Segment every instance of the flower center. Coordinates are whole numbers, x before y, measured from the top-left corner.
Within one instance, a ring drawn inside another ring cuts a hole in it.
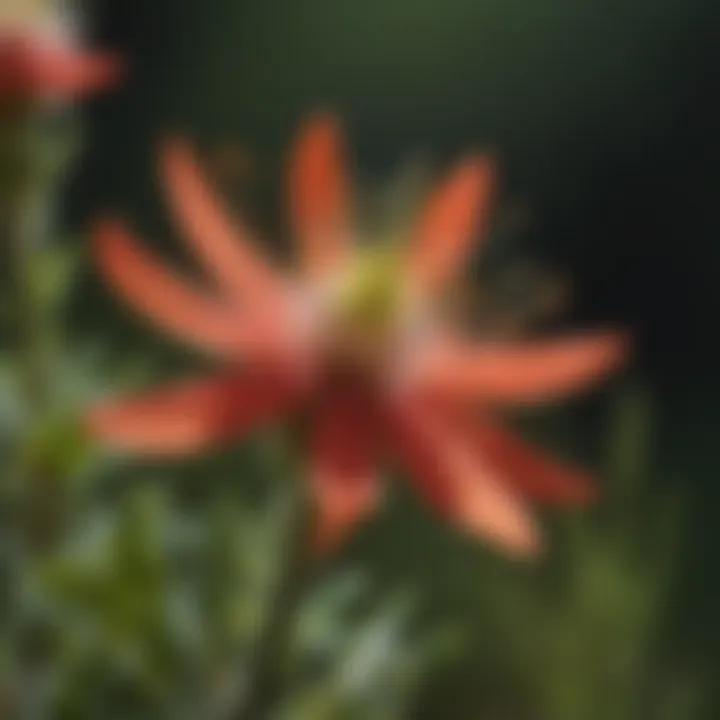
[[[395,248],[380,247],[361,251],[352,263],[337,279],[328,299],[329,335],[332,352],[355,362],[376,361],[385,356],[397,342],[407,319],[409,308],[406,289],[402,281],[400,259]]]
[[[386,249],[372,249],[362,253],[340,279],[336,297],[338,318],[345,324],[360,332],[381,333],[388,329],[394,322],[399,314],[402,292],[400,284],[400,275],[396,253]]]

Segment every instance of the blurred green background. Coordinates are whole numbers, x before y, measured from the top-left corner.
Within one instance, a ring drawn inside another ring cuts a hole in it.
[[[122,50],[132,65],[123,88],[86,108],[86,150],[67,191],[66,227],[82,231],[90,217],[109,208],[123,213],[149,241],[184,260],[155,181],[155,146],[166,132],[180,130],[197,141],[233,199],[283,252],[282,174],[285,154],[300,120],[317,108],[332,108],[345,118],[361,183],[369,188],[393,178],[411,160],[436,172],[469,149],[489,149],[502,168],[504,222],[475,272],[497,292],[499,313],[534,301],[529,289],[499,282],[517,263],[530,261],[570,279],[576,291],[564,319],[574,325],[617,323],[633,328],[638,347],[631,371],[607,391],[528,421],[532,432],[602,473],[608,492],[602,509],[553,527],[553,550],[538,571],[508,566],[430,521],[410,498],[399,499],[359,536],[339,566],[358,564],[368,573],[371,600],[409,590],[423,632],[450,625],[460,630],[463,648],[422,676],[402,717],[573,720],[717,718],[720,681],[719,458],[716,439],[720,424],[717,325],[720,296],[720,115],[716,99],[720,74],[720,13],[714,0],[203,0],[104,0],[91,6],[98,43]],[[72,300],[71,326],[76,339],[102,338],[118,365],[142,358],[155,367],[174,368],[187,362],[171,345],[158,340],[104,292],[89,267]],[[204,491],[190,478],[179,489],[189,504]],[[176,474],[205,476],[213,470],[206,465]],[[254,478],[253,459],[242,455],[243,468]],[[380,711],[365,710],[356,717],[380,717]]]

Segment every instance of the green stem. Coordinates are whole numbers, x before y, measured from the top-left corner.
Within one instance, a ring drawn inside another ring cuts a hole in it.
[[[50,190],[50,180],[38,179],[35,172],[37,161],[32,152],[32,114],[21,108],[18,112],[0,117],[0,129],[4,163],[0,170],[0,227],[10,295],[17,375],[20,393],[27,413],[25,427],[10,465],[10,482],[2,488],[2,511],[6,534],[3,538],[11,549],[7,557],[7,590],[2,599],[3,609],[7,621],[2,640],[11,644],[22,625],[21,569],[27,555],[35,550],[36,533],[28,529],[36,527],[32,505],[33,489],[37,486],[35,470],[29,466],[25,451],[26,439],[43,415],[49,395],[43,345],[44,309],[34,276],[35,256],[42,239],[42,215]],[[19,717],[18,697],[10,686],[8,717]],[[26,669],[20,664],[22,673]]]
[[[23,551],[44,550],[54,533],[50,529],[58,513],[57,499],[48,497],[47,487],[26,452],[27,439],[45,421],[52,402],[53,390],[48,358],[50,348],[47,342],[52,331],[52,321],[43,290],[38,281],[37,264],[41,261],[47,234],[46,217],[57,183],[57,174],[44,156],[46,149],[41,141],[48,130],[42,124],[39,110],[30,107],[18,109],[17,114],[3,119],[3,141],[15,151],[11,163],[0,172],[3,178],[1,203],[3,232],[8,236],[4,244],[12,302],[17,380],[26,413],[25,431],[19,441],[13,471],[12,503],[19,503],[16,514],[17,539]]]
[[[17,354],[23,396],[33,416],[31,421],[45,409],[50,392],[46,361],[45,332],[49,323],[43,296],[37,281],[36,265],[46,239],[47,229],[44,225],[48,209],[58,181],[57,170],[46,157],[50,152],[46,138],[48,130],[42,123],[42,109],[22,106],[0,119],[0,140],[7,166],[0,168],[1,184],[0,211],[3,215],[2,228],[7,237],[4,243],[12,293]]]
[[[9,250],[12,254],[11,267],[16,305],[16,326],[18,345],[19,370],[24,398],[32,415],[32,420],[37,420],[44,410],[49,395],[48,378],[44,337],[45,315],[42,300],[39,294],[33,271],[39,242],[36,232],[37,213],[43,210],[44,199],[33,195],[23,198],[13,225],[12,237]]]
[[[296,482],[297,478],[288,478],[291,484],[289,506],[286,510],[284,542],[281,567],[272,599],[256,644],[252,665],[240,709],[234,716],[234,720],[266,720],[283,697],[287,683],[288,662],[298,609],[301,602],[310,566],[311,545],[309,541],[310,521],[309,510],[302,483]]]

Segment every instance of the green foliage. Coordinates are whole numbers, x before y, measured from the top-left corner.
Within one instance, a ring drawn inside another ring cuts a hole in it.
[[[82,236],[60,244],[53,209],[78,138],[72,113],[2,106],[0,122],[0,228],[8,263],[2,269],[0,323],[4,344],[0,373],[0,719],[221,719],[235,713],[251,672],[259,629],[266,618],[282,557],[283,491],[273,438],[258,438],[249,452],[265,449],[274,467],[257,469],[244,454],[157,471],[102,456],[82,432],[82,409],[116,387],[133,387],[168,369],[143,345],[110,359],[102,349],[118,328],[103,326],[99,352],[71,339],[64,309],[79,276]],[[652,397],[636,386],[620,394],[608,425],[607,493],[597,510],[558,523],[547,560],[537,571],[510,570],[479,561],[479,550],[465,563],[459,545],[444,545],[433,535],[412,547],[428,585],[446,580],[476,608],[423,623],[427,599],[407,577],[379,582],[363,560],[363,547],[314,573],[298,613],[278,720],[395,720],[419,716],[411,701],[441,667],[481,688],[457,715],[443,705],[435,717],[490,717],[497,704],[485,691],[500,677],[512,720],[697,720],[706,711],[709,682],[677,653],[667,635],[687,528],[685,495],[657,462]],[[310,96],[328,95],[355,112],[366,131],[381,119],[392,145],[423,146],[429,128],[440,132],[440,149],[496,130],[529,177],[568,147],[565,162],[572,168],[616,145],[617,118],[632,116],[630,140],[653,128],[636,121],[630,97],[644,87],[650,100],[640,114],[655,121],[665,101],[657,81],[670,49],[658,50],[635,30],[657,9],[651,2],[629,3],[624,23],[585,22],[588,3],[449,3],[447,10],[425,0],[391,8],[387,1],[359,3],[282,1],[232,5],[167,0],[163,29],[182,38],[163,61],[183,82],[164,82],[147,93],[149,73],[137,72],[145,107],[114,119],[123,129],[103,151],[130,195],[141,192],[147,171],[141,123],[169,106],[194,116],[194,103],[214,114],[208,125],[233,123],[273,147]],[[394,304],[393,267],[383,256],[363,269],[345,301],[361,326],[383,324]],[[427,180],[422,166],[408,176],[385,210],[395,233],[405,225]],[[578,183],[572,173],[554,175],[557,206],[575,205]],[[568,129],[604,127],[596,147],[576,154]],[[661,30],[686,17],[683,3],[668,3]],[[241,72],[229,93],[227,67],[255,68]],[[472,635],[474,624],[492,630],[501,640]],[[564,29],[572,19],[588,30],[581,38]],[[274,13],[285,18],[269,37],[265,29]],[[596,51],[602,46],[618,49],[613,59]],[[638,60],[627,73],[626,55],[633,52]],[[220,7],[231,22],[213,19]]]
[[[661,641],[662,629],[667,622],[678,571],[680,545],[684,532],[684,504],[677,494],[660,486],[657,470],[648,463],[652,457],[652,415],[648,395],[636,386],[619,394],[609,425],[608,467],[606,475],[610,483],[601,506],[588,516],[567,518],[557,530],[563,549],[545,576],[526,580],[525,585],[504,588],[503,613],[513,668],[526,668],[522,682],[541,720],[571,720],[575,718],[633,720],[651,714],[677,720],[699,716],[704,691],[699,677],[688,683],[681,665],[674,663]],[[695,714],[686,714],[692,704]]]
[[[272,508],[249,513],[236,503],[223,502],[192,519],[173,508],[169,493],[142,484],[115,509],[93,515],[92,527],[77,527],[63,553],[42,565],[34,579],[33,593],[56,624],[60,653],[54,661],[59,672],[52,705],[60,708],[83,707],[83,717],[99,717],[117,680],[127,684],[144,716],[176,717],[175,713],[195,708],[187,717],[204,717],[234,703],[250,657],[249,653],[267,602],[269,572],[277,530],[277,512]],[[435,648],[409,630],[412,604],[380,601],[367,618],[352,612],[367,592],[363,573],[341,574],[320,584],[308,597],[300,616],[297,638],[293,648],[293,679],[281,717],[312,717],[319,702],[334,717],[341,717],[346,707],[349,717],[397,717]],[[98,693],[98,677],[108,688]]]

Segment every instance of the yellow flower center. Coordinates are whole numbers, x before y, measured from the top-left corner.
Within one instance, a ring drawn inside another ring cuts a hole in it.
[[[399,254],[395,247],[382,246],[361,251],[350,267],[339,277],[337,287],[332,299],[333,305],[330,310],[336,340],[343,345],[341,349],[354,355],[375,355],[387,348],[401,324],[406,306]]]

